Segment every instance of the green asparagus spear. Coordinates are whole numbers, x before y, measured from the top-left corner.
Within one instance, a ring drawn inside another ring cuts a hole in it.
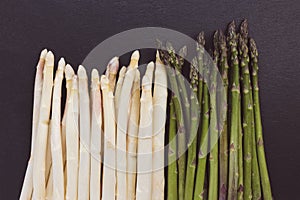
[[[210,75],[211,75],[209,84],[210,90],[210,130],[209,128],[210,134],[210,148],[211,150],[209,160],[209,182],[208,199],[210,200],[214,200],[218,198],[218,143],[216,142],[218,139],[218,123],[216,101],[216,91],[217,83],[216,79],[217,75],[217,70],[215,69],[211,69]],[[214,64],[217,66],[219,58],[218,39],[218,31],[216,31],[213,38],[214,47],[214,51],[213,55],[214,59]]]
[[[182,101],[185,109],[181,109],[184,117],[183,122],[183,129],[185,130],[181,137],[178,137],[178,155],[181,155],[178,160],[178,166],[179,178],[178,182],[179,200],[183,200],[184,198],[185,181],[186,171],[186,156],[184,151],[186,150],[186,143],[187,139],[186,134],[187,129],[190,123],[190,106],[186,89],[184,82],[183,76],[181,74],[182,61],[182,57],[186,54],[186,50],[185,46],[181,51],[181,55],[177,57],[174,49],[171,44],[171,43],[167,42],[166,45],[167,50],[169,55],[169,61],[170,65],[174,67],[175,71],[174,78],[176,82],[178,89],[180,98],[177,99]]]
[[[252,147],[252,180],[252,199],[257,200],[261,199],[261,193],[260,178],[258,162],[257,154],[256,149],[255,127],[254,116],[253,106],[252,89],[250,75],[249,73],[247,75],[250,83],[249,86],[250,102],[252,106],[251,113],[251,127]],[[249,72],[249,62],[248,45],[247,47],[248,39],[248,23],[246,19],[241,23],[240,29],[239,48],[241,58],[241,63],[245,64],[248,71]]]
[[[173,140],[175,136],[176,138],[176,123],[175,108],[173,102],[174,95],[172,98],[170,102],[170,112],[169,131],[169,141],[168,160],[169,161],[168,168],[168,178],[167,187],[168,185],[167,192],[167,196],[169,200],[177,200],[178,198],[178,193],[176,192],[178,188],[177,181],[177,176],[178,174],[176,160],[176,141]],[[171,142],[171,141],[175,141],[174,142]]]
[[[270,200],[272,199],[272,195],[270,182],[267,165],[265,153],[264,148],[263,136],[262,125],[260,109],[259,93],[258,80],[258,54],[256,44],[254,40],[250,38],[249,43],[251,60],[252,76],[253,99],[254,107],[255,130],[256,134],[256,139],[257,143],[256,145],[259,165],[259,169],[260,171],[263,196],[265,200]]]
[[[173,192],[178,192],[178,196],[180,200],[184,198],[184,191],[186,164],[186,157],[185,153],[186,147],[186,138],[184,122],[182,114],[183,112],[179,95],[179,91],[176,79],[175,71],[171,67],[167,67],[167,71],[168,77],[170,84],[171,89],[174,94],[173,103],[175,108],[175,112],[177,124],[178,132],[178,139],[177,156],[179,157],[177,161],[178,169],[178,190]],[[171,56],[169,50],[168,52],[160,51],[160,55],[164,63],[170,66],[173,66],[175,61],[174,60]],[[162,49],[164,48],[159,48]]]
[[[190,70],[190,75],[192,91],[190,99],[191,103],[191,119],[190,136],[188,144],[188,151],[187,170],[186,174],[185,193],[185,198],[183,198],[187,200],[189,199],[193,199],[194,179],[195,175],[196,163],[196,157],[197,137],[197,133],[199,121],[198,117],[199,113],[199,105],[197,97],[198,83],[198,71],[196,68],[198,64],[196,58],[192,60],[192,62]]]
[[[244,40],[239,37],[240,60],[241,71],[242,77],[242,95],[243,99],[242,104],[243,122],[244,141],[243,139],[244,147],[244,187],[244,199],[252,199],[252,143],[252,112],[253,108],[251,100],[250,91],[250,78],[248,64],[247,56],[248,54],[248,50]]]
[[[219,37],[220,59],[220,72],[222,77],[224,89],[224,95],[222,100],[222,98],[218,96],[218,104],[220,107],[220,109],[218,109],[218,112],[221,113],[221,108],[224,114],[226,118],[225,118],[222,130],[218,130],[220,131],[220,153],[219,157],[220,161],[220,167],[219,171],[220,175],[219,192],[219,199],[222,200],[226,200],[227,196],[228,178],[228,135],[227,112],[228,108],[227,104],[228,91],[228,69],[227,52],[226,39],[222,31],[219,31]],[[226,104],[223,103],[227,102]]]
[[[209,108],[209,94],[207,82],[207,79],[209,72],[205,66],[203,69],[203,94],[202,107],[201,126],[200,145],[198,155],[198,159],[196,177],[195,189],[194,194],[194,198],[192,199],[204,199],[204,187],[206,172],[206,166],[208,147],[208,140],[209,118],[210,113]],[[206,59],[204,57],[204,63],[206,63]]]
[[[237,39],[235,27],[235,23],[233,20],[228,26],[228,40],[230,51],[230,63],[231,79],[230,90],[231,88],[230,97],[231,102],[230,125],[230,131],[229,162],[228,195],[228,199],[233,200],[237,199],[238,174],[238,132],[238,124],[239,102],[240,94],[239,71],[239,67],[237,47]]]

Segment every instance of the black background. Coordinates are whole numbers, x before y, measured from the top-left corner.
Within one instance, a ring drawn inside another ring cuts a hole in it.
[[[225,3],[218,3],[214,1],[170,1],[142,1],[136,0],[98,1],[94,0],[74,1],[67,0],[63,1],[54,0],[50,1],[22,1],[0,0],[0,93],[1,97],[0,104],[1,113],[0,118],[1,129],[0,140],[0,199],[18,199],[30,150],[31,130],[32,100],[35,66],[40,50],[46,47],[54,52],[57,58],[63,56],[74,66],[80,64],[91,49],[111,35],[133,28],[148,26],[164,27],[176,30],[195,38],[199,31],[204,30],[208,40],[215,29],[221,28],[224,30],[227,24],[233,19],[239,21],[244,18],[248,18],[250,25],[250,35],[256,39],[260,55],[260,75],[262,110],[265,138],[265,142],[273,192],[275,199],[296,199],[299,195],[300,165],[299,159],[300,155],[300,95],[299,91],[300,85],[299,47],[300,33],[300,10],[299,1],[229,1]],[[145,54],[143,59],[150,59]]]

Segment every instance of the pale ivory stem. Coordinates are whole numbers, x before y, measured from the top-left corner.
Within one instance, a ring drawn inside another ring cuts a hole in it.
[[[131,56],[131,60],[124,78],[123,85],[121,91],[121,97],[119,102],[119,106],[117,122],[117,161],[117,192],[116,196],[118,200],[127,200],[127,180],[126,176],[127,162],[127,154],[126,152],[127,148],[126,144],[127,136],[127,128],[129,115],[128,114],[130,110],[130,104],[131,92],[133,83],[138,65],[139,56],[139,52],[135,51]]]
[[[127,184],[127,199],[130,200],[135,200],[136,179],[137,157],[137,140],[139,123],[140,101],[140,73],[138,69],[137,68],[132,90],[132,95],[130,105],[130,109],[128,125],[127,150]]]
[[[104,126],[104,158],[103,173],[102,196],[103,200],[115,200],[116,184],[116,175],[115,170],[116,164],[115,159],[116,155],[115,148],[115,137],[116,129],[115,116],[114,99],[113,92],[109,88],[109,80],[105,75],[101,75],[101,87],[103,99],[103,106]]]
[[[64,167],[63,160],[61,130],[61,100],[62,86],[62,82],[64,75],[65,61],[62,57],[58,64],[58,68],[55,75],[54,84],[52,104],[52,116],[50,126],[51,144],[52,166],[53,189],[53,199],[58,200],[64,200]],[[51,178],[50,175],[48,184]]]
[[[153,115],[152,94],[152,80],[154,67],[154,63],[150,62],[147,67],[146,73],[142,80],[142,93],[140,101],[140,123],[138,136],[137,171],[137,181],[136,196],[136,200],[152,200],[152,142],[153,118],[152,113]]]
[[[118,118],[119,103],[121,96],[121,91],[123,84],[124,79],[126,71],[126,67],[124,65],[120,70],[118,79],[115,90],[115,110],[116,118]]]
[[[32,121],[32,129],[31,148],[30,157],[28,163],[26,171],[22,188],[19,200],[27,200],[31,199],[33,188],[33,170],[32,172],[33,165],[33,161],[34,145],[36,137],[39,118],[39,114],[41,99],[43,83],[43,72],[47,50],[48,49],[45,49],[41,51],[39,60],[37,64],[36,71],[35,79],[34,92],[33,112]]]
[[[81,64],[78,69],[79,95],[79,100],[80,126],[79,124],[80,130],[80,150],[79,165],[78,186],[78,199],[89,199],[90,167],[90,130],[90,104],[88,86],[88,79],[85,68]]]
[[[62,127],[62,148],[64,167],[64,182],[66,186],[67,177],[66,166],[66,122],[68,105],[68,101],[71,93],[72,87],[73,75],[74,77],[75,73],[73,69],[70,65],[66,65],[65,70],[66,88],[67,91],[65,105],[64,112],[61,125]]]
[[[79,115],[78,92],[78,83],[77,76],[75,75],[73,76],[72,89],[68,101],[68,105],[66,121],[66,164],[67,181],[66,184],[66,200],[77,200],[78,177],[79,155]],[[71,72],[67,71],[72,67],[68,65],[66,67],[66,74]]]
[[[34,158],[35,156],[33,167],[33,198],[38,200],[45,199],[46,187],[46,157],[48,134],[49,125],[49,121],[51,106],[51,102],[53,83],[54,54],[50,51],[49,51],[46,56],[44,69],[43,74],[44,77],[43,82],[43,87],[42,92],[39,118],[37,134],[36,135],[36,139],[34,143],[35,147],[34,148],[39,150],[34,152]]]
[[[100,190],[101,186],[101,160],[102,154],[101,150],[102,138],[102,103],[100,89],[99,74],[97,70],[93,68],[91,78],[91,88],[90,92],[91,98],[91,164],[90,187],[90,200],[100,200],[101,196]]]
[[[164,177],[164,149],[165,127],[166,120],[167,98],[168,93],[167,90],[167,76],[165,67],[159,57],[159,53],[157,51],[156,58],[156,64],[154,85],[153,100],[153,169],[152,192],[152,200],[164,200],[164,188],[165,184]]]

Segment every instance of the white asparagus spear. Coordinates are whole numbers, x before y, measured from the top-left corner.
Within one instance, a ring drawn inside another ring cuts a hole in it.
[[[58,200],[64,200],[64,168],[62,148],[61,127],[61,100],[62,86],[62,82],[64,75],[65,62],[64,58],[61,58],[58,64],[58,68],[55,75],[54,84],[52,105],[51,129],[50,133],[51,137],[51,146],[52,162],[53,194],[53,199]]]
[[[115,104],[116,118],[118,118],[119,103],[121,94],[121,90],[122,88],[125,75],[126,71],[126,67],[124,65],[120,70],[118,79],[117,84],[115,90]]]
[[[152,192],[152,200],[159,200],[164,199],[164,187],[165,183],[164,178],[164,148],[165,126],[166,120],[167,98],[168,93],[167,90],[167,76],[165,67],[159,57],[159,53],[157,51],[156,58],[156,64],[154,85],[153,100],[153,169]]]
[[[127,183],[127,199],[130,200],[135,200],[136,177],[137,159],[137,140],[139,124],[140,104],[140,73],[138,69],[137,68],[132,90],[132,95],[130,105],[130,111],[128,125],[127,149]]]
[[[68,72],[68,73],[65,72],[66,85],[66,89],[67,91],[64,112],[61,124],[62,124],[62,149],[63,153],[64,165],[66,164],[66,121],[67,113],[68,103],[67,103],[70,96],[72,85],[72,83],[73,77],[75,73],[72,67],[69,64],[68,69],[68,70],[65,67],[65,71],[69,71]]]
[[[153,126],[152,122],[153,120],[152,116],[153,112],[152,97],[152,82],[154,66],[154,62],[150,62],[147,67],[146,72],[142,80],[142,93],[140,101],[140,123],[138,137],[137,172],[138,170],[137,177],[136,200],[152,200],[152,134]]]
[[[45,64],[44,69],[43,75],[44,75],[41,101],[38,128],[35,143],[35,149],[39,149],[36,151],[34,151],[34,155],[35,159],[34,158],[33,173],[34,171],[33,178],[33,199],[45,199],[46,180],[45,173],[47,142],[49,123],[49,119],[51,106],[51,102],[53,82],[54,55],[50,50],[46,56]]]
[[[45,49],[41,51],[39,60],[36,69],[35,81],[34,90],[33,114],[32,121],[32,129],[31,148],[30,157],[28,163],[26,171],[22,188],[20,196],[20,200],[27,200],[31,198],[33,186],[33,170],[32,172],[33,164],[33,159],[34,145],[36,137],[38,124],[39,114],[41,99],[42,92],[43,78],[43,72],[47,50],[48,49]]]
[[[68,100],[69,100],[72,88],[72,85],[73,77],[75,74],[74,70],[73,69],[70,65],[66,65],[65,70],[66,87],[67,93],[66,97],[65,106],[64,112],[61,125],[62,127],[62,148],[64,167],[64,182],[66,186],[67,177],[66,168],[66,123],[68,104]]]
[[[127,148],[126,144],[127,136],[127,128],[130,108],[130,104],[131,92],[133,83],[138,65],[139,56],[139,52],[135,51],[131,57],[131,61],[126,72],[123,84],[121,91],[121,98],[119,102],[119,106],[117,122],[117,199],[120,200],[127,199],[127,182],[126,178],[127,160],[127,154],[126,152]]]
[[[101,160],[102,154],[101,150],[102,138],[102,103],[100,89],[99,74],[97,70],[93,68],[91,78],[91,93],[90,91],[91,99],[91,164],[90,187],[90,200],[100,200],[101,195],[100,191],[101,185]]]
[[[68,100],[68,105],[66,121],[66,153],[67,157],[66,170],[67,175],[66,190],[66,200],[77,200],[78,175],[79,149],[79,116],[78,93],[78,84],[77,77],[75,74],[73,77],[72,88],[70,96]],[[70,74],[69,70],[70,70],[71,66],[67,65],[66,68],[66,74]]]
[[[117,57],[113,57],[109,62],[107,66],[106,74],[104,74],[108,77],[109,81],[109,85],[111,90],[114,91],[115,86],[116,82],[116,76],[118,72],[119,66],[119,58]]]
[[[115,158],[115,135],[116,131],[115,116],[114,99],[113,92],[109,90],[109,80],[105,75],[101,75],[101,87],[103,99],[103,105],[104,127],[104,160],[103,173],[102,196],[102,200],[111,200],[115,199],[116,185],[116,176],[115,169],[116,165]]]
[[[89,98],[88,83],[88,79],[85,68],[81,65],[80,65],[77,72],[78,76],[79,84],[79,98],[80,126],[79,124],[80,130],[80,150],[79,165],[78,186],[78,199],[89,199],[90,167],[90,105]]]

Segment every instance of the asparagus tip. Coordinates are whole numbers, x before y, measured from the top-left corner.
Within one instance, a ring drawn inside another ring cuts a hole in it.
[[[140,54],[138,50],[136,50],[132,53],[131,60],[139,60],[140,56]]]
[[[219,30],[219,40],[220,44],[226,44],[226,39],[224,34],[222,30]]]
[[[142,84],[145,89],[147,90],[151,90],[152,85],[152,81],[151,79],[152,75],[148,73],[153,73],[154,64],[155,63],[151,61],[151,62],[148,63],[146,73],[143,78],[142,80]]]
[[[79,80],[80,79],[88,77],[87,76],[85,68],[81,65],[79,65],[77,73],[78,73]]]
[[[71,65],[67,64],[65,68],[65,72],[66,80],[68,80],[72,79],[72,78],[74,75],[75,74],[73,68],[72,69]]]
[[[54,53],[53,55],[52,51],[49,51],[46,55],[46,62],[51,63],[55,62],[54,61]]]
[[[47,54],[47,49],[43,49],[40,54],[40,58],[45,59],[45,58]]]
[[[66,63],[65,65],[65,60],[62,56],[62,59],[61,57],[58,63],[58,69],[64,70]]]
[[[162,62],[160,56],[159,50],[157,50],[156,53],[156,62],[161,64]]]
[[[92,80],[96,80],[99,79],[99,74],[97,69],[92,69],[92,74],[91,72]]]
[[[107,68],[110,72],[110,73],[115,74],[117,74],[119,66],[119,57],[113,57],[109,62]]]
[[[240,29],[241,37],[242,35],[243,39],[247,39],[248,37],[248,23],[247,19],[244,19],[241,24]]]
[[[198,43],[203,46],[205,45],[204,31],[202,31],[198,34],[197,41]]]
[[[215,50],[218,50],[219,34],[219,32],[220,31],[216,30],[213,37],[213,43]]]
[[[228,29],[229,39],[233,39],[235,37],[236,33],[236,27],[234,19],[230,24],[229,22]]]
[[[249,41],[250,45],[250,49],[251,53],[255,56],[258,56],[257,47],[254,39],[252,38],[250,38]]]

